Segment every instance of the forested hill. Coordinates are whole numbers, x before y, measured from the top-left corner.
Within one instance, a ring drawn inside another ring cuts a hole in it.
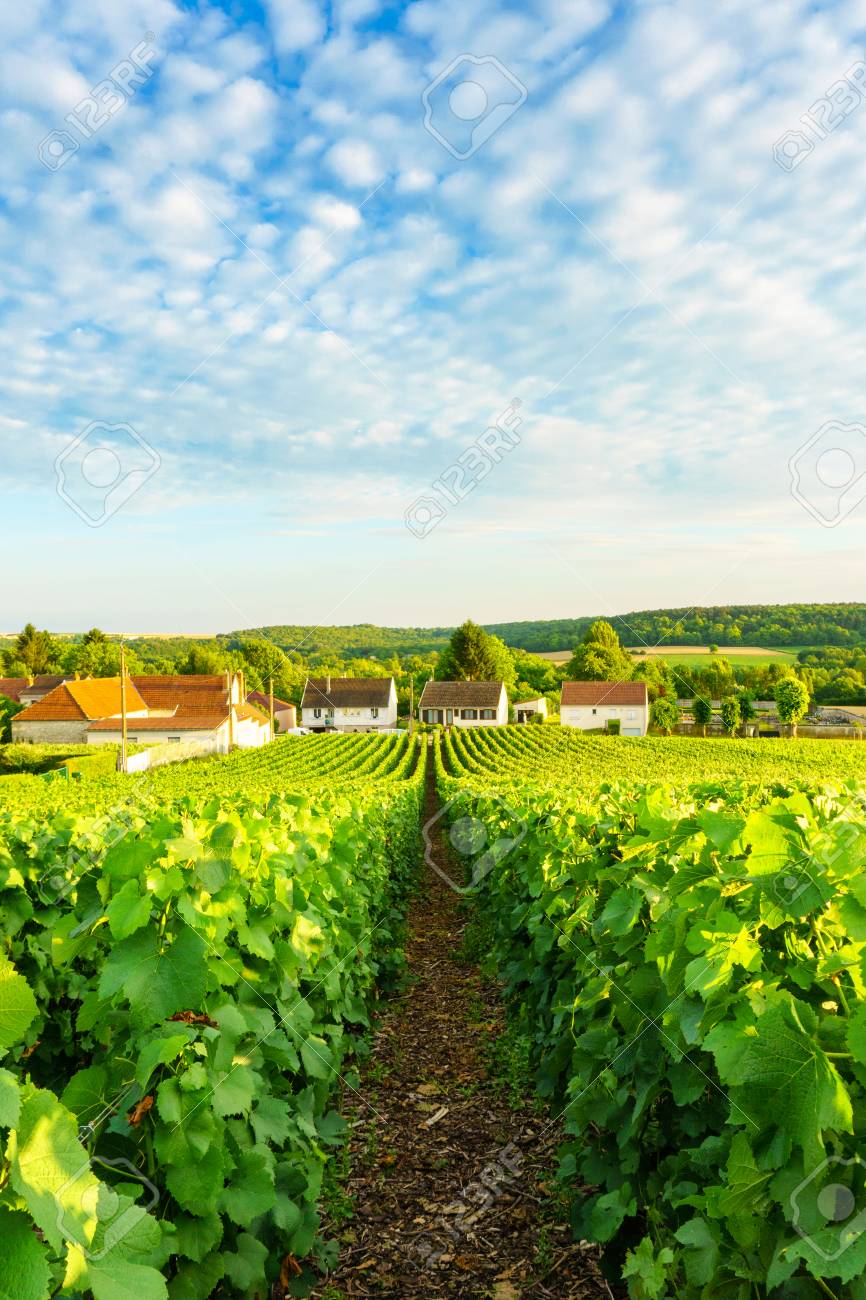
[[[535,652],[573,648],[595,617],[605,617],[614,625],[624,644],[698,644],[781,646],[855,645],[866,641],[866,603],[742,605],[638,611],[614,617],[607,613],[575,619],[521,621],[485,625],[486,630],[502,638],[510,646]],[[331,652],[346,657],[360,657],[419,654],[442,649],[452,628],[391,628],[363,625],[336,627],[281,625],[235,632],[218,638],[229,646],[263,635],[287,651],[296,650],[304,657]]]

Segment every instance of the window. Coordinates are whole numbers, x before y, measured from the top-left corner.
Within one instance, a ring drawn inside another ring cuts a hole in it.
[[[597,714],[597,710],[596,708],[592,708],[592,714],[595,715]]]
[[[322,713],[321,708],[313,708],[313,714],[314,718],[320,718]]]
[[[462,719],[476,719],[478,715],[476,709],[466,708],[462,710]]]
[[[378,718],[379,714],[379,707],[371,707],[370,713],[372,718]]]
[[[180,736],[168,736],[167,738],[168,742],[180,742],[181,738]]]
[[[481,718],[485,720],[494,719],[496,715],[495,710],[491,709],[482,709],[480,714]]]
[[[632,720],[634,719],[636,715],[634,710],[628,710],[627,714],[627,718]]]

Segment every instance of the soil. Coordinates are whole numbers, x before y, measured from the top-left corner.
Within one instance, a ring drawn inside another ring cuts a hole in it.
[[[363,1069],[360,1091],[344,1090],[342,1111],[350,1126],[346,1178],[339,1185],[338,1203],[329,1198],[323,1231],[340,1245],[339,1266],[312,1294],[320,1300],[367,1297],[407,1300],[458,1297],[492,1300],[613,1300],[597,1266],[597,1247],[573,1242],[562,1193],[553,1176],[561,1133],[534,1101],[496,1077],[490,1068],[491,1050],[506,1028],[500,995],[460,953],[467,917],[459,896],[428,866],[410,913],[407,952],[409,980],[378,1021],[370,1058]],[[438,807],[432,771],[428,773],[425,819],[434,817]],[[434,829],[433,850],[443,864],[446,846]]]

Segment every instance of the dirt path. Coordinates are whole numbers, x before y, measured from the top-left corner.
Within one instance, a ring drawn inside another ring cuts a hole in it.
[[[411,982],[402,995],[391,1002],[379,1025],[360,1088],[364,1101],[347,1090],[343,1110],[352,1128],[347,1177],[325,1218],[324,1231],[340,1242],[340,1266],[313,1294],[321,1300],[363,1297],[428,1300],[434,1297],[475,1297],[479,1300],[527,1300],[552,1296],[560,1300],[611,1300],[611,1294],[597,1270],[595,1248],[573,1243],[553,1176],[558,1132],[534,1106],[491,1079],[487,1065],[493,1045],[504,1030],[504,1016],[496,989],[485,986],[477,969],[458,956],[465,921],[457,895],[429,868],[411,911],[407,956]],[[437,811],[435,786],[429,773],[426,818]]]

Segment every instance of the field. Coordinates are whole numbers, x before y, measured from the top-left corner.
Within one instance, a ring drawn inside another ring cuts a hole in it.
[[[132,777],[110,773],[67,785],[24,774],[0,780],[0,1052],[0,1126],[10,1131],[0,1175],[0,1296],[24,1300],[250,1300],[308,1294],[336,1256],[322,1233],[322,1205],[334,1231],[334,1167],[375,1157],[361,1197],[389,1208],[380,1228],[369,1222],[355,1273],[319,1295],[378,1294],[417,1240],[435,1190],[415,1191],[415,1168],[439,1169],[434,1181],[471,1182],[473,1137],[484,1125],[466,1090],[465,1058],[491,1027],[462,991],[450,936],[469,927],[491,988],[504,994],[502,1041],[520,1044],[521,1088],[536,1091],[558,1136],[558,1182],[570,1218],[558,1231],[592,1244],[578,1291],[540,1271],[549,1294],[603,1295],[596,1257],[619,1294],[635,1299],[864,1300],[866,1197],[860,1151],[866,1107],[866,747],[833,742],[593,737],[559,728],[506,727],[423,736],[312,736]],[[376,1033],[371,1011],[403,971],[407,910],[418,938],[438,932],[430,899],[411,902],[425,856],[440,894],[463,902],[429,969],[423,956],[395,1005],[421,1008],[426,1039],[408,1053],[386,1035],[393,1077],[368,1122],[345,1109],[383,1085],[380,1073],[355,1074],[350,1063]],[[486,1206],[482,1229],[462,1214],[459,1251],[432,1249],[392,1294],[488,1297],[524,1221]],[[523,1218],[537,1211],[536,1184],[557,1185],[556,1162],[526,1183]],[[451,847],[447,864],[429,856],[439,822]],[[507,1130],[509,1109],[491,1092],[483,1104]],[[532,1253],[511,1272],[543,1267]],[[454,1238],[454,1207],[439,1215]],[[465,1003],[465,1022],[448,1020]]]
[[[628,651],[638,663],[644,656],[662,657],[673,666],[705,667],[712,656],[708,646],[659,645],[627,647]],[[788,663],[796,662],[798,650],[805,647],[766,648],[762,646],[720,646],[716,655],[734,660],[736,665],[745,666],[764,665],[774,661]],[[558,665],[567,663],[571,657],[571,651],[539,652],[540,656]]]

